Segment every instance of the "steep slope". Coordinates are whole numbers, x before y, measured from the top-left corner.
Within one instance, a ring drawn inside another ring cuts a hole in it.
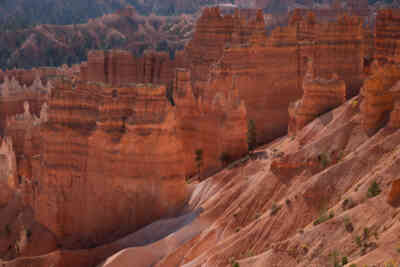
[[[194,184],[194,189],[189,204],[189,209],[202,211],[190,224],[183,224],[181,229],[161,240],[146,246],[135,245],[116,254],[102,263],[101,267],[130,266],[134,261],[136,267],[153,265],[160,266],[253,266],[330,266],[346,257],[347,262],[361,266],[372,264],[383,267],[385,263],[400,261],[399,247],[400,213],[398,206],[392,206],[387,203],[389,193],[398,199],[394,189],[397,184],[400,154],[400,131],[386,126],[370,138],[362,126],[357,96],[334,110],[316,119],[299,131],[296,137],[283,137],[257,150],[251,158],[245,158],[231,165],[221,172],[198,184]],[[115,251],[116,245],[121,249],[121,240],[111,245],[84,251],[60,251],[34,258],[26,258],[4,263],[4,266],[45,266],[51,262],[55,266],[68,266],[73,263],[82,266],[98,262],[106,255]]]
[[[335,110],[315,120],[303,129],[295,139],[287,137],[277,140],[256,153],[267,154],[268,158],[255,160],[229,168],[197,185],[190,202],[191,207],[205,209],[198,219],[210,222],[209,227],[159,262],[157,266],[227,266],[232,262],[237,262],[242,266],[332,266],[334,261],[346,256],[349,262],[359,264],[381,264],[394,260],[400,261],[398,237],[396,233],[400,227],[400,210],[385,203],[391,184],[397,177],[400,152],[400,132],[387,128],[383,129],[371,138],[367,136],[362,128],[358,108],[353,105],[353,99]],[[282,169],[296,162],[302,163],[314,159],[318,165],[316,169],[306,165],[295,172],[271,172],[270,167],[273,162],[278,161],[288,162]],[[122,254],[132,260],[140,255],[133,250]],[[336,152],[341,154],[337,159],[332,156]],[[317,161],[322,154],[327,160]],[[376,181],[378,187],[370,186]]]

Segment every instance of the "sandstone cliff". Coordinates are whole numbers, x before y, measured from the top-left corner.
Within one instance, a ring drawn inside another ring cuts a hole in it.
[[[400,36],[399,32],[400,24],[399,20],[400,16],[400,9],[382,9],[384,10],[379,10],[376,18],[375,31],[375,58],[379,60],[387,60],[395,55],[396,48],[398,47],[398,41],[400,40]]]
[[[37,190],[32,203],[37,218],[56,235],[58,242],[64,247],[88,247],[115,239],[135,230],[159,218],[176,214],[185,203],[186,193],[182,161],[182,146],[176,134],[177,128],[176,113],[166,97],[166,90],[165,86],[135,85],[119,87],[98,83],[74,82],[67,79],[60,79],[55,82],[55,88],[49,100],[48,123],[43,126],[41,132],[42,144],[40,152],[41,162],[40,169],[32,171],[40,173],[37,182]],[[100,220],[101,224],[95,223]]]
[[[400,79],[400,70],[398,66],[394,64],[386,64],[382,66],[378,65],[371,76],[366,80],[361,91],[363,98],[361,104],[361,111],[363,118],[363,126],[368,134],[373,134],[389,121],[390,114],[394,107],[394,103],[400,92],[398,82]],[[395,124],[396,117],[394,112],[393,116],[392,123]]]
[[[331,77],[333,78],[328,80],[315,77],[312,59],[309,62],[309,67],[303,82],[303,95],[301,99],[293,103],[289,107],[289,114],[290,120],[288,126],[288,131],[289,135],[296,135],[296,132],[302,129],[307,124],[324,113],[343,104],[346,100],[346,86],[343,80],[338,80],[336,73]]]
[[[39,115],[42,104],[46,101],[47,97],[50,92],[52,87],[50,83],[43,84],[39,75],[34,79],[31,84],[27,85],[22,82],[18,81],[14,75],[10,78],[6,76],[3,83],[0,86],[1,95],[0,100],[0,128],[2,133],[4,134],[4,130],[6,127],[6,118],[24,112],[24,103],[27,102],[30,106],[33,114]]]
[[[196,156],[195,151],[199,149],[203,151],[203,158],[202,167],[200,171],[200,176],[207,176],[219,169],[229,162],[238,158],[247,153],[247,114],[244,102],[240,97],[236,81],[230,77],[211,79],[206,83],[206,86],[200,96],[196,98],[191,85],[191,75],[190,71],[183,69],[176,70],[176,82],[174,88],[175,96],[174,100],[176,105],[179,121],[179,135],[183,143],[184,159],[187,177],[193,175],[197,170],[195,158]]]

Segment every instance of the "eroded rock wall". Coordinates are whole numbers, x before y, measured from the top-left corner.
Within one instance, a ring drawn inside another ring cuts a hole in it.
[[[143,83],[166,84],[170,84],[174,76],[174,69],[177,67],[184,67],[182,53],[177,53],[175,60],[170,59],[170,56],[166,53],[149,51],[144,53],[143,57],[137,58],[127,51],[117,50],[103,51],[99,50],[89,51],[88,58],[88,62],[83,64],[81,67],[81,80],[88,81],[94,81],[112,84],[113,85],[121,85],[129,83]]]
[[[55,84],[56,89],[49,101],[49,123],[42,128],[43,143],[41,153],[42,158],[38,192],[35,197],[33,206],[38,220],[55,233],[60,244],[66,247],[87,247],[113,240],[137,229],[159,218],[176,214],[184,204],[187,196],[186,185],[183,173],[182,145],[176,134],[177,124],[174,108],[169,104],[164,86],[139,85],[126,87],[116,87],[98,83],[90,83],[61,80]]]
[[[378,11],[376,18],[375,31],[375,58],[379,60],[387,60],[391,58],[395,55],[396,49],[398,46],[398,42],[400,39],[400,35],[399,31],[400,27],[400,9],[383,9]]]
[[[190,71],[185,69],[177,69],[175,89],[175,102],[177,109],[179,121],[179,135],[182,140],[184,148],[183,150],[186,176],[190,176],[198,172],[195,152],[199,149],[203,151],[203,160],[201,163],[200,176],[204,177],[216,171],[231,161],[240,157],[247,153],[247,112],[244,101],[240,98],[236,80],[228,76],[215,78],[208,81],[204,91],[196,99],[191,83]],[[224,154],[226,158],[223,160]]]
[[[400,79],[400,68],[395,64],[386,64],[382,66],[376,66],[374,72],[365,82],[361,91],[361,95],[363,99],[361,104],[362,124],[365,130],[369,134],[373,134],[382,127],[389,121],[391,113],[394,107],[395,99],[397,99],[399,95],[399,86],[398,82]],[[393,114],[392,124],[395,124],[395,114]]]
[[[344,80],[339,80],[336,74],[332,75],[332,79],[326,79],[315,77],[312,59],[308,63],[308,70],[303,81],[303,95],[301,99],[292,103],[289,107],[289,114],[290,118],[288,126],[288,131],[290,135],[296,135],[296,132],[302,129],[307,124],[322,114],[342,104],[346,101],[346,86]]]

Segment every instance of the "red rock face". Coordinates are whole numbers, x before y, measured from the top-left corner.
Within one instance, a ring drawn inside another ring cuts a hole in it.
[[[49,101],[49,123],[42,128],[43,141],[41,153],[41,166],[38,181],[38,192],[33,199],[33,205],[37,219],[52,231],[63,246],[70,247],[89,246],[109,241],[133,231],[159,218],[175,214],[184,205],[187,195],[183,172],[182,157],[182,145],[176,134],[177,126],[175,111],[166,98],[166,88],[162,86],[155,87],[142,85],[131,87],[116,87],[79,82],[75,83],[65,80],[56,82],[56,89]]]
[[[397,100],[395,100],[395,102],[393,110],[390,114],[390,118],[388,126],[396,129],[400,128],[400,102]]]
[[[191,79],[189,70],[177,69],[175,89],[176,94],[175,99],[179,121],[179,135],[183,143],[183,147],[186,176],[190,176],[197,172],[197,164],[195,151],[199,149],[203,150],[203,160],[199,175],[204,176],[214,172],[222,167],[225,163],[220,159],[223,154],[228,155],[227,162],[231,161],[240,157],[247,153],[247,114],[245,104],[240,98],[236,82],[229,77],[219,77],[208,81],[205,88],[197,98],[194,93],[190,81]]]
[[[363,98],[361,105],[362,123],[365,130],[368,134],[373,134],[389,121],[390,114],[394,107],[394,100],[399,97],[399,87],[394,85],[400,80],[400,70],[397,65],[391,64],[387,64],[383,66],[377,66],[373,73],[365,82],[361,91]],[[392,124],[395,124],[396,117],[394,112],[393,117]]]
[[[162,53],[146,52],[142,58],[136,58],[130,53],[126,51],[115,50],[107,51],[98,51],[90,51],[88,55],[88,62],[81,66],[81,80],[88,81],[94,81],[112,84],[113,85],[121,85],[131,83],[143,83],[168,84],[173,80],[174,74],[174,69],[182,64],[180,52],[174,61],[170,59],[168,54]]]
[[[240,94],[245,102],[249,118],[255,121],[259,143],[267,142],[286,133],[289,119],[288,114],[283,110],[288,108],[290,102],[300,98],[302,91],[302,78],[305,72],[307,57],[313,57],[317,58],[313,63],[315,75],[327,80],[331,78],[332,73],[337,73],[340,79],[345,81],[347,90],[346,95],[352,96],[358,92],[363,75],[363,32],[360,22],[352,17],[342,17],[336,22],[325,24],[318,24],[312,13],[305,18],[300,17],[293,20],[290,26],[274,30],[268,39],[259,31],[255,31],[250,39],[250,46],[233,46],[224,50],[224,54],[211,72],[211,76],[231,76],[236,78]]]
[[[297,131],[301,130],[304,126],[322,114],[342,104],[346,101],[346,86],[344,80],[338,80],[336,73],[331,79],[316,78],[314,75],[313,67],[313,62],[309,61],[309,69],[307,72],[303,82],[303,91],[304,91],[302,99],[289,105],[289,112],[290,120],[288,126],[288,131],[290,135],[295,135]]]
[[[398,47],[398,40],[400,40],[400,36],[399,32],[400,26],[400,9],[382,9],[384,10],[379,10],[376,18],[375,31],[375,58],[379,60],[387,60],[391,58],[395,55],[396,47]]]
[[[392,184],[391,189],[387,198],[387,202],[391,205],[396,207],[400,205],[400,179],[393,181]]]
[[[237,9],[233,16],[227,15],[222,17],[218,8],[206,8],[203,13],[196,26],[196,30],[193,38],[185,48],[185,52],[188,57],[193,80],[199,83],[195,85],[196,92],[208,78],[209,67],[220,59],[223,54],[225,48],[237,45],[248,43],[253,33],[260,32],[265,33],[264,26],[265,28],[262,12],[258,11],[256,18],[247,21],[242,17]]]

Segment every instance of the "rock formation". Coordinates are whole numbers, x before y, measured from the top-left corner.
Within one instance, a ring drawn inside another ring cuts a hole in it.
[[[346,101],[346,86],[344,80],[339,80],[336,74],[331,77],[333,78],[328,80],[321,78],[316,78],[314,75],[312,59],[308,63],[308,70],[303,81],[303,97],[289,106],[289,114],[290,120],[288,126],[288,131],[290,135],[296,135],[296,132],[302,129],[307,124],[324,113],[342,104]]]
[[[400,89],[399,91],[400,69],[396,64],[386,64],[382,66],[378,65],[371,76],[366,79],[361,92],[363,99],[361,104],[362,124],[368,134],[373,134],[389,121],[390,114],[394,107],[394,101],[399,97]],[[393,112],[392,125],[395,125],[396,116]]]
[[[19,185],[29,180],[33,177],[37,177],[38,173],[32,173],[34,168],[33,164],[37,163],[33,156],[36,156],[41,145],[40,130],[41,124],[46,123],[48,119],[47,111],[48,107],[46,102],[44,102],[41,108],[39,117],[31,114],[29,104],[26,100],[24,103],[24,113],[14,115],[6,118],[6,127],[4,132],[6,136],[12,139],[17,159],[18,171],[17,169],[18,178],[14,182],[15,185]]]
[[[64,78],[55,81],[55,88],[49,101],[48,123],[42,126],[41,133],[42,144],[39,155],[41,159],[40,170],[32,170],[41,174],[37,178],[37,190],[32,203],[37,219],[53,232],[61,245],[68,247],[87,247],[113,240],[137,229],[159,218],[176,214],[185,203],[186,191],[182,161],[182,145],[177,135],[177,121],[175,111],[166,97],[166,87],[140,84],[120,87],[97,83],[76,82]],[[100,220],[101,224],[95,223]]]
[[[107,51],[102,51],[90,51],[88,55],[88,62],[81,66],[81,80],[88,81],[94,81],[106,83],[113,85],[118,85],[130,83],[143,83],[166,84],[170,84],[174,77],[174,69],[177,67],[183,67],[181,53],[177,53],[175,60],[171,60],[167,53],[144,52],[146,53],[140,58],[136,58],[130,53],[126,51],[115,50]]]
[[[12,139],[9,137],[5,137],[0,140],[1,143],[0,148],[0,176],[1,182],[6,184],[11,187],[14,187],[17,176],[17,164],[15,151],[14,151]],[[8,201],[0,201],[0,206],[4,206]],[[7,200],[8,193],[3,195],[3,190],[1,196]]]
[[[400,103],[398,99],[394,99],[394,105],[393,109],[390,114],[390,119],[388,125],[389,127],[397,129],[400,128]]]
[[[400,39],[399,28],[400,30],[400,9],[380,9],[376,17],[375,32],[375,58],[379,60],[387,60],[395,55],[396,48],[398,47],[398,42]]]
[[[209,175],[222,167],[224,163],[221,157],[226,154],[227,162],[236,159],[247,153],[247,143],[246,139],[247,131],[247,113],[244,101],[240,99],[238,88],[235,80],[230,77],[211,79],[208,81],[204,90],[200,96],[196,98],[191,85],[191,74],[189,70],[181,69],[177,69],[176,74],[176,82],[174,88],[175,95],[174,99],[177,109],[180,127],[180,134],[183,144],[185,154],[184,159],[186,170],[186,176],[190,176],[197,172],[195,157],[195,151],[199,149],[203,150],[203,165],[201,171],[201,175]]]
[[[396,207],[400,205],[400,179],[399,179],[392,182],[391,189],[387,198],[387,202],[391,205]]]
[[[51,83],[43,84],[41,79],[38,74],[31,84],[27,85],[17,80],[16,76],[10,76],[12,77],[5,76],[4,81],[0,86],[1,97],[0,98],[0,128],[2,133],[4,134],[4,130],[6,126],[6,118],[19,114],[24,112],[24,103],[27,102],[31,108],[31,112],[39,117],[40,110],[42,105],[46,100],[50,92],[52,87]]]

